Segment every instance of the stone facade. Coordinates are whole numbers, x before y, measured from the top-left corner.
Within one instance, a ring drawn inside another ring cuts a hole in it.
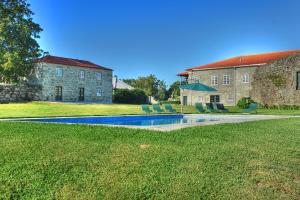
[[[57,64],[45,63],[41,62],[36,64],[35,71],[34,75],[30,79],[29,84],[40,85],[42,89],[41,96],[40,100],[45,101],[52,101],[75,102],[85,102],[108,103],[112,103],[112,70],[99,69],[95,68],[89,68]],[[62,98],[58,100],[57,95],[57,87],[61,87]],[[57,69],[61,69],[62,71],[61,77],[57,75]],[[81,95],[84,98],[80,98],[80,87],[84,92],[81,91]],[[97,76],[97,72],[101,77]],[[82,72],[84,75],[80,76]]]
[[[300,54],[298,53],[264,64],[235,67],[235,66],[223,68],[202,69],[195,71],[189,71],[187,81],[190,83],[199,82],[214,88],[218,90],[215,92],[203,92],[188,90],[181,90],[181,102],[188,105],[193,105],[198,102],[207,103],[211,101],[210,97],[214,95],[219,95],[219,102],[220,102],[227,106],[234,106],[243,97],[250,97],[260,104],[272,106],[273,105],[300,105]],[[229,83],[224,85],[224,77],[225,75],[229,76]],[[212,80],[213,76],[217,77],[217,84],[213,84]],[[249,75],[249,82],[244,82],[244,76]]]
[[[40,100],[41,91],[41,87],[39,86],[33,85],[29,85],[25,83],[23,84],[14,85],[10,85],[4,84],[0,85],[0,103],[17,102],[31,101],[36,100]]]
[[[230,67],[214,69],[208,69],[189,72],[189,75],[187,81],[190,83],[199,82],[214,88],[218,90],[215,92],[204,92],[188,90],[181,90],[181,102],[184,102],[183,97],[187,98],[187,105],[193,105],[198,102],[205,103],[210,102],[210,96],[214,95],[218,95],[221,103],[228,106],[232,106],[236,105],[237,101],[243,97],[248,97],[252,88],[251,82],[253,81],[253,76],[257,66],[244,66],[242,67]],[[249,82],[243,82],[244,76],[249,76]],[[217,84],[213,84],[212,78],[215,76],[217,80]],[[227,81],[226,81],[224,76],[227,76]]]
[[[297,80],[300,85],[300,81],[297,77],[300,73],[300,54],[295,54],[282,59],[277,61],[272,62],[256,69],[252,85],[253,89],[250,93],[251,97],[256,101],[264,105],[270,106],[277,105],[300,105],[300,88],[297,88]]]

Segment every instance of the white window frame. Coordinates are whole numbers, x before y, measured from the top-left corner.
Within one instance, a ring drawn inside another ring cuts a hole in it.
[[[250,83],[250,77],[249,73],[244,73],[246,74],[243,74],[242,78],[242,82],[245,83]]]
[[[211,85],[218,85],[218,76],[216,75],[211,75]]]
[[[100,72],[96,72],[96,76],[95,74],[97,80],[101,80],[102,78],[102,73]]]
[[[203,99],[204,101],[203,97],[204,96],[198,96],[198,101],[199,103],[203,103],[204,102]]]
[[[232,94],[228,94],[227,99],[228,102],[234,102],[234,95]]]
[[[56,77],[62,77],[63,75],[63,69],[61,67],[57,67],[56,70]]]
[[[96,96],[99,97],[103,96],[102,95],[102,89],[98,88],[96,92]]]
[[[230,75],[226,74],[224,74],[223,77],[223,85],[230,85]]]
[[[85,71],[81,70],[79,74],[79,78],[82,79],[86,78],[85,77]]]

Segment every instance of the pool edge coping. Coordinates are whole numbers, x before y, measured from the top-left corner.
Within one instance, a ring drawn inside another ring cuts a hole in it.
[[[233,115],[228,114],[224,115],[218,114],[210,114],[206,113],[200,114],[169,114],[147,115],[123,115],[101,116],[87,116],[73,117],[75,116],[69,117],[52,117],[30,118],[18,118],[0,119],[0,122],[14,122],[33,123],[56,124],[78,125],[93,126],[102,126],[120,128],[138,129],[145,130],[149,130],[163,132],[167,132],[198,126],[202,126],[213,125],[233,123],[239,123],[255,121],[266,120],[280,119],[295,118],[300,118],[300,116],[286,115],[251,115],[247,114]],[[243,120],[220,121],[214,121],[202,122],[191,124],[169,124],[159,125],[145,126],[127,125],[123,125],[101,124],[95,124],[73,123],[66,123],[52,122],[22,121],[22,120],[45,119],[54,119],[73,118],[77,118],[100,117],[115,117],[138,116],[162,116],[165,115],[165,116],[172,115],[195,116],[200,116],[204,115],[209,116],[230,116],[234,117],[243,116],[251,116],[255,118],[250,118]]]

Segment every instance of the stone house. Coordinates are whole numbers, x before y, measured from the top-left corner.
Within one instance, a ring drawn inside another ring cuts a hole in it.
[[[34,72],[28,81],[30,85],[39,85],[41,88],[39,100],[46,101],[80,102],[112,103],[112,69],[107,68],[93,63],[91,62],[82,60],[52,56],[48,55],[36,61]]]
[[[112,84],[114,89],[125,89],[132,90],[135,88],[130,85],[126,83],[122,80],[117,78],[118,77],[113,77]]]
[[[285,51],[248,55],[239,56],[216,62],[187,69],[186,71],[178,74],[187,83],[201,83],[216,89],[218,91],[210,92],[205,92],[192,90],[182,89],[180,94],[181,102],[185,105],[193,105],[198,102],[204,103],[213,102],[220,102],[227,106],[233,106],[237,104],[237,101],[243,97],[247,97],[251,96],[255,100],[260,103],[268,105],[282,105],[286,104],[293,105],[300,105],[300,61],[295,58],[300,58],[300,50],[291,50],[289,51]],[[282,78],[281,82],[285,82],[279,87],[275,87],[276,83],[272,82],[271,77],[280,82],[280,78]],[[283,98],[288,95],[283,91],[289,91],[289,99]],[[268,101],[268,96],[277,96]]]

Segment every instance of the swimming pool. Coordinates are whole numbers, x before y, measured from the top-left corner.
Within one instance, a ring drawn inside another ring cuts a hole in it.
[[[183,115],[143,115],[139,116],[120,116],[98,117],[82,117],[60,118],[52,118],[30,119],[20,120],[23,121],[38,122],[57,123],[80,124],[104,124],[115,125],[138,126],[155,126],[171,124],[182,124],[191,122],[191,119],[186,117]]]
[[[224,123],[233,123],[249,121],[269,119],[285,118],[290,116],[252,115],[235,115],[213,114],[177,114],[173,115],[146,115],[124,116],[100,116],[78,117],[60,117],[54,118],[18,119],[8,120],[11,121],[34,122],[51,123],[76,124],[101,125],[117,126],[133,128],[139,128],[157,130],[164,131],[168,131],[188,127],[192,126],[205,125]]]

